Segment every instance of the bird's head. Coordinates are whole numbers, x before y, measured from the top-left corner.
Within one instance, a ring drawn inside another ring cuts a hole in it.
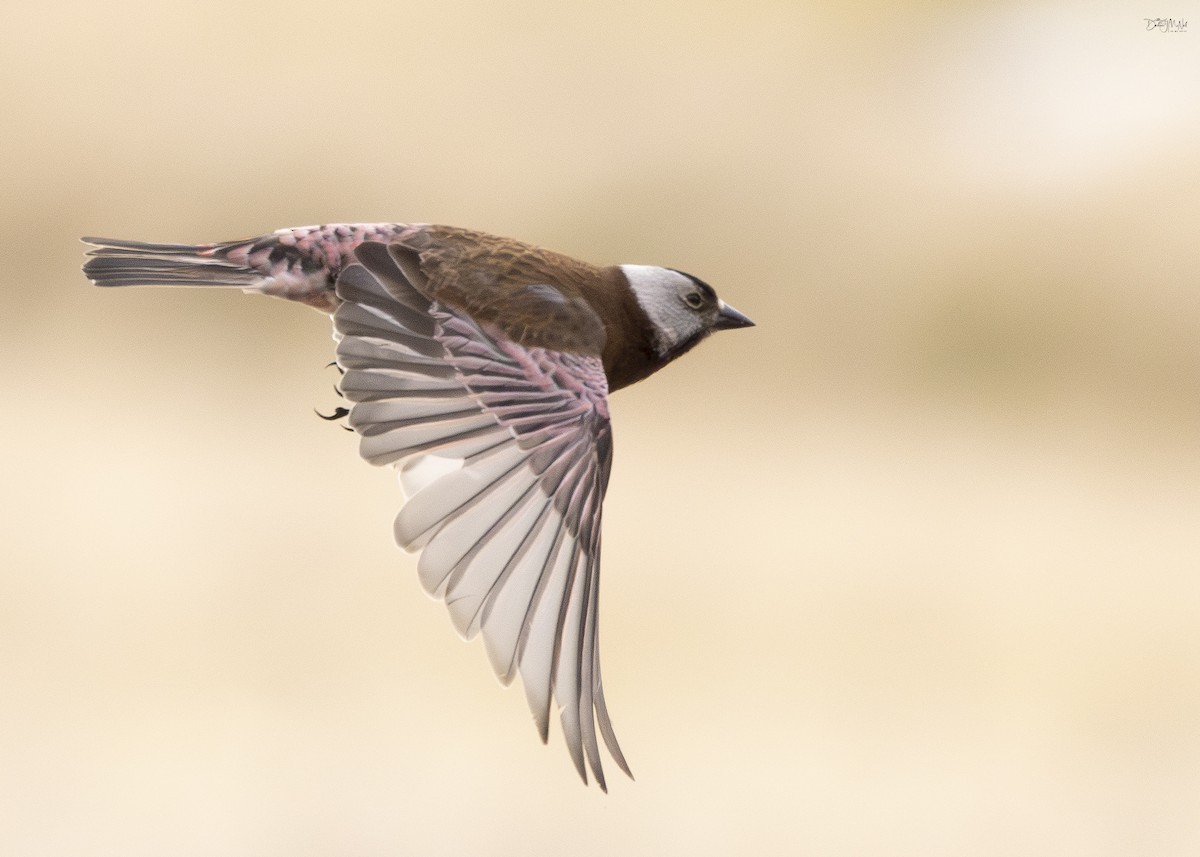
[[[652,325],[654,342],[659,357],[665,362],[675,359],[714,331],[754,326],[754,322],[719,298],[711,286],[693,275],[670,268],[639,265],[620,265],[621,269],[629,283],[636,299]]]

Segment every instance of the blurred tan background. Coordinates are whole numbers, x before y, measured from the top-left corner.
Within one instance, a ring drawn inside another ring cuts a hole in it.
[[[4,495],[0,577],[0,855],[163,855],[1194,855],[1200,852],[1200,39],[1198,2],[1113,3],[506,3],[114,2],[11,5],[0,41],[0,234],[6,271],[0,359]],[[335,406],[328,321],[303,308],[229,291],[94,290],[80,276],[81,233],[195,243],[335,220],[424,220],[487,229],[602,262],[664,263],[700,274],[760,327],[719,336],[656,378],[614,398],[618,452],[606,512],[603,630],[607,695],[637,783],[614,776],[610,796],[578,784],[556,728],[541,748],[519,691],[498,688],[479,646],[462,644],[389,536],[399,497],[392,475],[360,461],[353,438],[311,414]],[[1146,17],[1194,18],[1185,33],[1146,31]]]

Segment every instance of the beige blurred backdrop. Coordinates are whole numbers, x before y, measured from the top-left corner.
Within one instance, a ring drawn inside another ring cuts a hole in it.
[[[55,2],[9,6],[0,40],[0,232],[5,270],[0,354],[3,535],[0,551],[0,854],[9,855],[1194,855],[1200,852],[1200,105],[1200,3],[1161,0],[1118,3],[464,2]],[[328,320],[304,308],[229,291],[95,290],[80,275],[82,233],[186,243],[243,237],[284,226],[343,220],[439,221],[511,235],[599,262],[661,263],[699,273],[760,326],[719,336],[658,376],[615,397],[616,461],[606,511],[603,629],[607,697],[637,782],[613,774],[609,796],[577,782],[555,723],[549,748],[540,746],[519,690],[499,688],[478,645],[461,643],[389,535],[400,497],[391,473],[362,463],[352,437],[312,415],[336,406]],[[1145,18],[1191,19],[1186,33],[1148,31]]]

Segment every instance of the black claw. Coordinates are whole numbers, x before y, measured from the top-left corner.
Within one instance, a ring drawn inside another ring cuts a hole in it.
[[[339,375],[344,376],[346,371],[335,361],[325,364],[325,368],[335,368]],[[337,385],[334,385],[334,392],[341,398],[345,398],[345,396]]]
[[[321,418],[328,421],[335,421],[347,416],[349,413],[349,409],[340,406],[335,408],[334,412],[329,415],[325,415],[314,409],[314,413]],[[334,367],[340,375],[345,376],[345,370],[334,361],[326,364],[325,368]],[[344,395],[337,385],[334,385],[334,391],[339,397],[345,399]],[[343,430],[354,432],[353,428],[343,425]]]

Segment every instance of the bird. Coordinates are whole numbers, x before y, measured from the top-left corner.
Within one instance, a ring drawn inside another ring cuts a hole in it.
[[[635,264],[599,266],[516,240],[462,228],[429,224],[375,223],[286,228],[254,238],[201,245],[155,243],[90,237],[84,273],[95,286],[180,286],[231,287],[301,303],[332,316],[340,392],[351,406],[338,412],[359,436],[359,452],[370,464],[395,466],[405,498],[394,524],[395,541],[408,552],[419,553],[417,572],[425,591],[446,603],[454,627],[466,640],[480,635],[496,676],[507,686],[519,675],[541,740],[547,743],[553,704],[574,766],[586,786],[589,768],[600,789],[607,791],[597,732],[617,766],[632,779],[609,716],[601,679],[598,640],[598,607],[602,504],[610,473],[614,445],[607,397],[675,361],[715,331],[755,326],[699,278],[674,268]]]

